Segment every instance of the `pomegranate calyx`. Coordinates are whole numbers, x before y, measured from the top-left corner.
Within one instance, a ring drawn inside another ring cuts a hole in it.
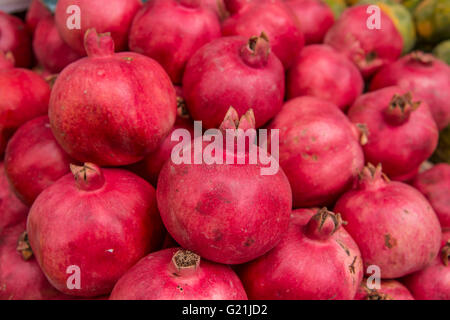
[[[341,216],[330,211],[328,211],[326,207],[323,208],[318,210],[318,211],[309,221],[306,226],[305,232],[308,237],[312,239],[319,240],[326,240],[336,232],[340,227],[343,223]]]
[[[416,110],[420,106],[421,102],[420,101],[412,102],[412,94],[409,92],[403,95],[395,94],[392,99],[388,107],[384,110],[384,114],[387,121],[391,124],[396,125],[400,125],[406,122],[409,118],[412,112]]]
[[[375,187],[380,185],[384,185],[385,183],[390,182],[390,180],[382,171],[382,166],[380,162],[377,166],[376,168],[372,163],[368,163],[359,174],[359,179],[358,183],[360,188],[369,187]]]
[[[196,272],[200,265],[200,256],[188,250],[181,249],[176,251],[172,258],[170,265],[170,271],[174,277],[179,277],[184,276],[184,277],[192,275]]]
[[[20,236],[18,240],[16,249],[21,255],[23,259],[23,260],[27,261],[28,260],[32,257],[33,253],[31,249],[31,247],[28,240],[28,235],[26,231],[20,235]]]
[[[441,257],[443,262],[445,266],[446,266],[450,265],[448,264],[450,259],[450,240],[448,240],[445,246],[442,248],[441,253]]]
[[[247,44],[244,45],[241,50],[241,57],[246,64],[251,67],[258,68],[267,65],[268,60],[271,49],[268,37],[263,31],[259,36],[255,36],[250,38]]]
[[[3,69],[9,69],[14,68],[15,62],[14,56],[13,55],[11,51],[6,52],[0,51],[0,70]]]
[[[71,171],[74,176],[78,189],[85,191],[92,191],[100,189],[104,184],[105,182],[103,174],[100,168],[96,165],[92,163],[85,163],[84,165],[80,166],[72,164],[70,166]]]
[[[232,107],[230,107],[227,112],[223,121],[219,128],[224,134],[228,130],[235,130],[240,129],[244,131],[248,129],[255,129],[255,118],[254,114],[253,109],[249,109],[239,120],[239,116],[236,110]]]
[[[85,32],[84,43],[85,47],[88,57],[105,57],[113,55],[115,50],[114,46],[114,42],[109,32],[105,33],[98,34],[95,28],[90,29]]]
[[[433,59],[431,55],[428,55],[424,53],[421,51],[414,51],[410,54],[409,58],[409,62],[415,63],[419,63],[424,66],[431,66],[433,63]]]

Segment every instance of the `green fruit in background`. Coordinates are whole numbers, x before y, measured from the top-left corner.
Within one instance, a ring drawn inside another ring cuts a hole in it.
[[[448,64],[449,66],[450,64],[450,40],[445,40],[447,41],[444,41],[439,44],[434,48],[433,53],[436,57],[442,60]]]
[[[424,40],[430,42],[437,42],[450,38],[450,0],[424,0],[414,9],[414,15],[418,35]]]
[[[402,0],[401,2],[403,6],[404,6],[412,13],[413,13],[415,9],[419,4],[422,0]]]
[[[337,20],[345,9],[346,9],[347,5],[345,0],[324,0],[324,2],[326,2],[333,12],[334,14],[335,19]]]
[[[358,3],[359,0],[346,0],[346,2],[349,6],[356,5],[354,4]]]
[[[437,148],[431,159],[432,162],[437,163],[445,162],[450,164],[450,125],[440,132],[439,139],[439,143]]]

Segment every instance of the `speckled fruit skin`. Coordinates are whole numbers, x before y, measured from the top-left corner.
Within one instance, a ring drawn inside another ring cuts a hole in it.
[[[450,164],[441,163],[426,171],[419,174],[414,180],[413,185],[416,188],[427,198],[435,211],[443,228],[450,228]]]
[[[59,33],[65,42],[73,49],[81,54],[86,55],[83,39],[85,34],[89,29],[94,28],[100,33],[110,32],[114,41],[116,50],[121,51],[126,50],[128,42],[128,35],[133,19],[137,12],[142,6],[141,0],[98,0],[94,1],[88,0],[59,0],[56,5],[55,20]],[[68,8],[74,5],[80,7],[80,19],[81,29],[68,29],[68,23],[73,22],[72,18],[75,12],[67,13]]]
[[[314,217],[318,211],[314,209],[299,209],[292,213],[289,229],[279,244],[267,254],[243,266],[239,271],[239,275],[247,292],[249,299],[300,300],[352,300],[363,277],[362,261],[360,253],[356,244],[347,232],[329,216],[324,218],[322,227],[318,224],[322,221],[314,221]]]
[[[441,239],[441,228],[437,217],[428,201],[415,189],[401,182],[389,181],[382,175],[381,167],[368,166],[362,171],[359,183],[354,189],[344,194],[337,202],[334,211],[342,215],[343,220],[347,221],[345,228],[357,243],[361,251],[366,271],[368,266],[375,265],[379,267],[382,279],[391,279],[401,277],[424,268],[431,263],[438,253]]]
[[[6,173],[13,189],[22,201],[30,207],[35,199],[43,190],[51,185],[63,176],[70,172],[70,167],[71,159],[62,149],[57,143],[51,131],[48,116],[43,116],[29,121],[19,128],[9,142],[5,154],[5,165]]]
[[[426,102],[429,106],[440,131],[450,123],[450,67],[443,62],[435,58],[431,55],[420,52],[413,52],[401,58],[395,62],[381,69],[373,78],[370,85],[370,90],[376,90],[384,87],[396,85],[406,90],[410,90],[418,97]]]
[[[171,248],[155,252],[142,259],[121,278],[116,285],[110,297],[110,300],[247,300],[247,296],[241,282],[232,269],[228,266],[218,264],[201,259],[199,266],[190,270],[178,270],[174,266],[171,270],[172,256],[182,248]]]
[[[109,35],[99,35],[92,29],[86,33],[86,45],[89,57],[79,60],[65,68],[55,82],[50,99],[49,116],[53,132],[58,142],[69,155],[82,162],[90,161],[102,165],[117,166],[130,164],[142,160],[144,156],[155,150],[174,125],[176,114],[176,94],[169,78],[160,65],[152,59],[136,53],[128,52],[114,53],[114,45]]]
[[[380,15],[381,25],[380,29],[368,29],[367,24],[369,16],[366,12],[368,5],[358,5],[345,10],[339,19],[330,29],[325,37],[324,43],[333,47],[337,50],[343,53],[358,66],[364,77],[368,77],[385,65],[393,62],[399,58],[402,52],[403,46],[403,41],[399,32],[387,14],[380,10]]]
[[[243,115],[248,109],[252,108],[256,119],[256,128],[260,127],[277,114],[282,107],[285,87],[285,77],[282,65],[278,59],[270,50],[269,43],[262,37],[245,38],[238,36],[220,38],[209,43],[196,52],[187,64],[183,80],[183,92],[189,112],[195,120],[201,120],[204,128],[218,128],[231,105],[238,111],[239,115]],[[258,42],[253,50],[249,45],[253,39]],[[251,36],[258,36],[258,33]]]
[[[249,2],[245,5],[243,5],[238,9],[230,7],[230,3],[236,1],[231,1],[224,1],[232,15],[222,23],[222,32],[223,36],[240,35],[246,37],[250,37],[265,32],[270,40],[271,47],[273,52],[280,60],[283,64],[284,68],[287,69],[293,64],[304,44],[304,38],[299,21],[290,8],[280,0],[271,0],[237,1],[238,2]]]
[[[0,10],[0,51],[7,52],[12,52],[17,67],[24,68],[31,66],[32,59],[31,36],[26,25],[25,25],[21,19],[12,15],[7,14]]]
[[[363,279],[360,287],[355,297],[355,300],[415,300],[411,293],[409,291],[401,282],[394,280],[382,280],[380,283],[380,289],[369,289],[366,285],[367,279]]]
[[[286,88],[289,99],[299,96],[309,95],[329,101],[335,104],[342,110],[346,110],[363,91],[364,81],[357,67],[343,55],[327,45],[311,45],[306,47],[302,50],[298,59],[293,66],[288,72]]]
[[[38,262],[51,284],[64,293],[76,296],[91,297],[108,294],[120,277],[140,259],[150,252],[160,247],[162,243],[164,232],[157,208],[154,188],[138,176],[121,169],[101,169],[93,164],[86,164],[82,167],[72,166],[72,174],[66,175],[41,193],[34,203],[29,214],[27,228],[30,244]],[[72,290],[67,287],[68,276],[67,267],[77,265],[80,269],[81,288]]]
[[[52,16],[52,12],[43,4],[41,0],[32,0],[26,14],[25,21],[30,31],[34,34],[37,25],[40,21],[41,20]]]
[[[293,192],[294,208],[332,204],[340,194],[351,188],[354,179],[363,167],[364,163],[363,152],[358,140],[358,136],[355,128],[337,106],[329,102],[312,97],[306,96],[290,100],[285,104],[280,112],[267,127],[271,129],[280,129],[280,164],[289,179]]]
[[[169,75],[173,83],[181,83],[184,70],[187,62],[194,53],[205,44],[221,36],[220,22],[216,14],[210,10],[201,6],[201,0],[153,0],[145,5],[138,13],[133,21],[129,37],[129,46],[131,50],[148,56],[154,59],[160,63]]]
[[[432,155],[438,143],[439,133],[427,103],[418,99],[416,95],[408,95],[408,91],[398,87],[389,87],[364,94],[358,98],[348,112],[349,119],[354,123],[365,127],[367,142],[363,146],[366,161],[375,164],[382,163],[384,172],[391,178],[397,180],[401,180],[411,172],[416,172],[421,163]],[[402,111],[402,103],[406,104]]]

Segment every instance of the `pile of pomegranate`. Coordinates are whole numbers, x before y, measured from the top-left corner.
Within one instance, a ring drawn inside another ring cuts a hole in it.
[[[431,53],[419,32],[416,46],[415,20],[422,10],[388,0],[337,1],[293,0],[59,0],[54,8],[45,0],[33,0],[26,13],[0,13],[0,299],[27,300],[31,299],[192,300],[450,300],[450,162],[430,162],[450,126],[450,66]],[[432,38],[444,40],[437,28]]]

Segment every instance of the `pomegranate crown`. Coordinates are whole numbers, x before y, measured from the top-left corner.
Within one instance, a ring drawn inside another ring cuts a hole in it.
[[[344,222],[342,219],[340,213],[336,214],[328,210],[325,206],[324,208],[318,210],[318,211],[309,221],[306,226],[306,235],[310,238],[318,240],[325,240],[331,237],[341,226]]]
[[[254,36],[250,38],[246,44],[242,47],[241,52],[241,57],[244,62],[249,66],[254,68],[258,68],[267,65],[271,49],[268,36],[263,32],[258,36]]]
[[[70,166],[71,171],[74,176],[76,183],[78,189],[85,191],[92,191],[100,189],[104,184],[105,180],[101,169],[96,165],[92,163],[86,163],[81,166],[76,165],[72,164]]]
[[[421,51],[414,51],[412,52],[411,52],[407,59],[408,64],[409,63],[418,63],[423,66],[432,66],[435,60],[434,56],[430,54],[427,54]]]
[[[377,187],[386,183],[391,180],[382,172],[382,166],[380,162],[376,168],[372,163],[368,163],[362,170],[359,174],[359,178],[358,183],[359,188],[370,188]]]
[[[420,106],[421,102],[419,101],[413,101],[411,92],[408,92],[404,94],[394,94],[388,106],[384,111],[385,119],[390,123],[394,125],[400,125],[406,122],[409,118],[412,112],[416,110]]]
[[[84,44],[86,52],[89,57],[104,57],[113,55],[115,50],[114,46],[114,42],[111,36],[111,32],[98,34],[95,28],[91,28],[86,31],[84,38]]]
[[[21,254],[22,258],[26,261],[30,259],[32,257],[33,253],[31,249],[31,247],[29,243],[28,236],[27,232],[25,230],[20,236],[17,242],[17,245],[16,250]]]
[[[4,69],[8,69],[13,68],[15,64],[15,60],[13,55],[11,51],[6,52],[0,51],[0,70]]]
[[[448,266],[449,261],[450,257],[450,240],[448,240],[446,244],[443,247],[441,251],[441,257],[443,262],[445,266]]]
[[[184,277],[192,275],[197,271],[200,266],[200,260],[201,260],[200,256],[188,250],[182,249],[178,249],[174,254],[171,260],[169,267],[170,271],[174,276],[179,277],[184,276]]]
[[[237,111],[231,106],[228,110],[224,118],[224,119],[219,128],[223,133],[227,130],[234,130],[241,129],[244,131],[250,129],[255,129],[255,118],[254,114],[253,109],[249,109],[240,119]]]

